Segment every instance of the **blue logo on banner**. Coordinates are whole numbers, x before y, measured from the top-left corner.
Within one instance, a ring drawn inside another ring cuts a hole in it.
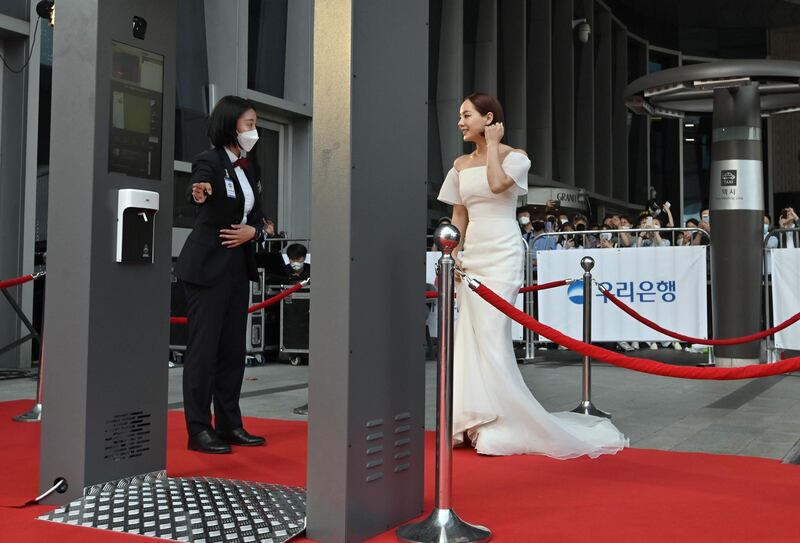
[[[568,288],[567,293],[569,300],[575,304],[579,305],[583,305],[583,280],[582,279],[571,282]]]

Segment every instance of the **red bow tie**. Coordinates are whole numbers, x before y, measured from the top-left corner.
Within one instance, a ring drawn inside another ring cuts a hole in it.
[[[241,169],[246,169],[248,165],[249,161],[249,158],[245,157],[240,157],[232,163],[234,168],[238,167],[236,166],[243,168]]]

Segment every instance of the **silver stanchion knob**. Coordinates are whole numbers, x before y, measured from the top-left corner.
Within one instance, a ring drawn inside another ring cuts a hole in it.
[[[458,246],[461,236],[458,228],[452,225],[444,224],[437,228],[434,233],[434,241],[437,247],[446,255],[451,255],[453,250]]]
[[[397,529],[396,536],[399,541],[410,543],[476,543],[488,541],[492,533],[484,527],[472,525],[459,518],[451,508],[452,447],[453,329],[454,297],[454,260],[451,255],[460,242],[460,232],[454,225],[441,225],[434,233],[435,243],[443,253],[438,262],[438,321],[439,339],[437,379],[436,460],[436,481],[434,510],[427,518],[420,522],[403,526]]]
[[[581,259],[580,264],[583,270],[588,273],[594,268],[595,262],[593,258],[589,256],[586,256]]]

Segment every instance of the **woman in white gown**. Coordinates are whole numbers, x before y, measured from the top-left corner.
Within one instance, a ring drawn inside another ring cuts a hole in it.
[[[464,443],[464,432],[479,453],[492,455],[541,454],[561,459],[616,452],[628,445],[628,441],[609,420],[570,412],[549,414],[534,397],[526,385],[517,366],[511,336],[511,320],[480,298],[462,280],[457,287],[458,318],[455,330],[453,428],[455,444]],[[472,277],[478,280],[513,304],[523,281],[524,246],[515,217],[516,197],[526,194],[530,161],[524,152],[500,143],[504,133],[502,108],[494,97],[480,93],[467,96],[460,109],[458,125],[464,140],[476,144],[474,153],[459,157],[447,175],[438,197],[442,201],[454,205],[452,222],[463,234],[463,250],[459,265]]]

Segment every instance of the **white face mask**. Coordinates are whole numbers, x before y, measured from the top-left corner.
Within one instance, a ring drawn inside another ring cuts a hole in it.
[[[763,234],[766,235],[769,233],[769,226],[771,225],[765,224],[763,226]]]
[[[561,220],[560,218],[560,222],[563,226],[563,224],[567,224],[569,222],[568,219],[564,218],[562,218]]]
[[[530,222],[530,218],[526,216],[522,216],[518,218],[518,221],[520,225],[525,226],[529,224]]]
[[[631,227],[632,226],[626,224],[624,225],[620,225],[619,229],[630,229]]]
[[[259,138],[257,130],[254,129],[246,132],[239,133],[237,138],[239,146],[246,152],[250,152],[258,140]]]
[[[701,217],[701,221],[708,223],[710,223],[710,216],[708,215],[702,215]]]
[[[290,263],[290,267],[295,271],[301,271],[304,267],[304,262],[295,261],[291,261]]]

